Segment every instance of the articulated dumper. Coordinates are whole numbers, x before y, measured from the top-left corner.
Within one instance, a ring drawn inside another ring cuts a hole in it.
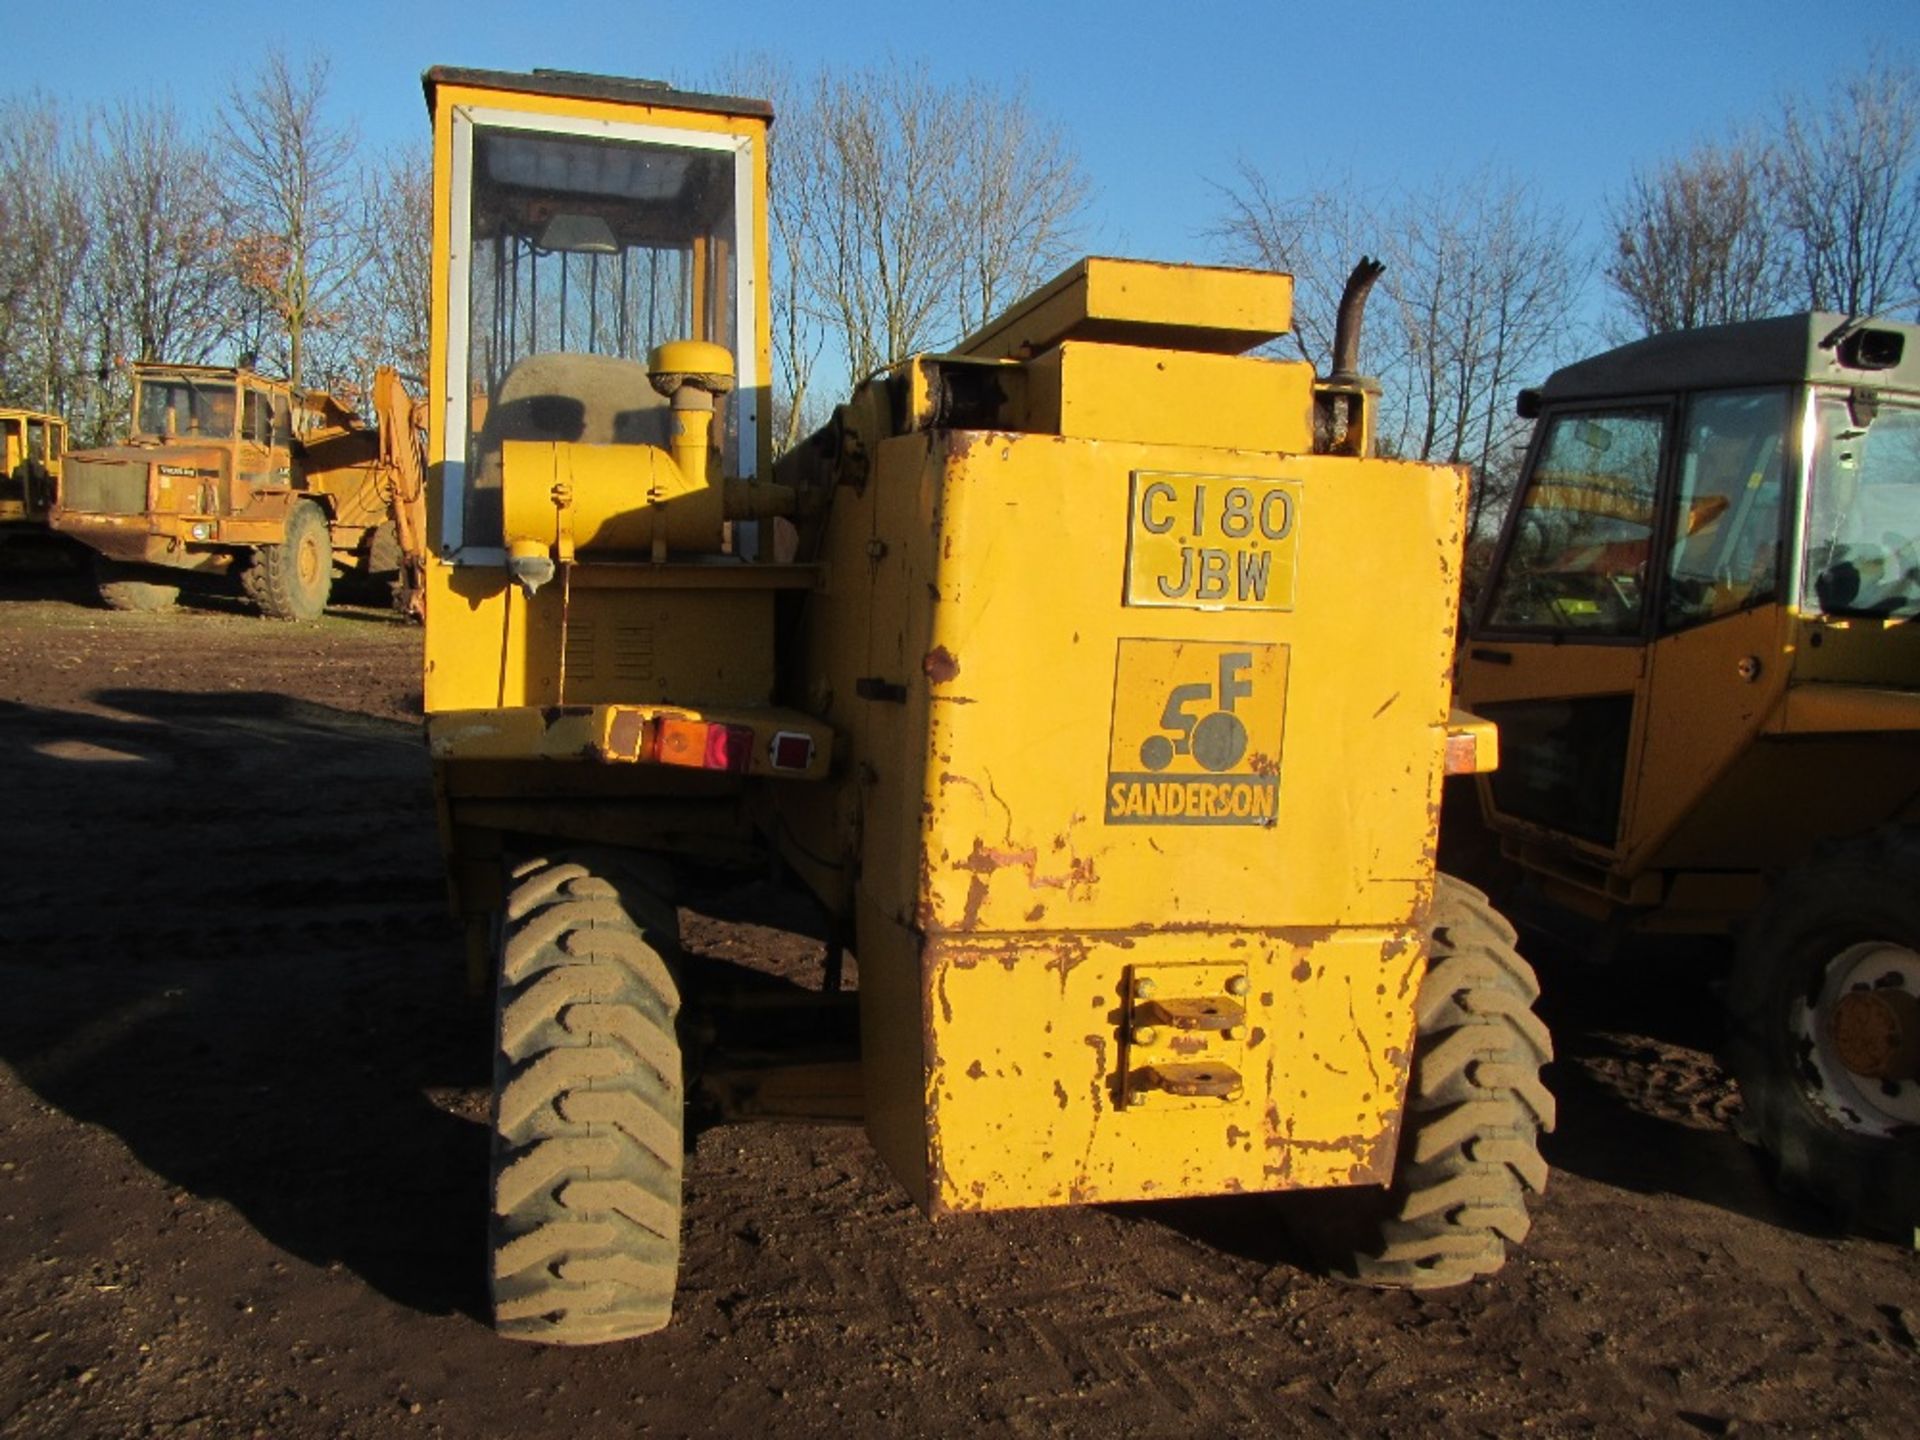
[[[821,432],[772,464],[765,178],[770,110],[760,102],[569,73],[432,69],[424,79],[436,142],[425,710],[454,900],[496,1007],[490,1262],[495,1323],[511,1337],[584,1344],[665,1326],[676,1286],[687,1109],[721,1092],[760,1112],[821,1114],[852,1088],[883,1163],[928,1214],[1353,1186],[1351,1272],[1383,1286],[1451,1285],[1498,1268],[1546,1177],[1536,1141],[1554,1112],[1538,1074],[1550,1047],[1512,931],[1479,893],[1434,871],[1442,777],[1494,765],[1494,728],[1450,707],[1466,477],[1456,469],[1380,458],[1371,441],[1376,388],[1354,372],[1365,267],[1350,290],[1335,373],[1248,354],[1289,328],[1288,276],[1088,258],[944,354],[914,357],[863,383]],[[712,966],[682,953],[675,915],[690,883],[777,865],[820,902],[831,939],[817,990],[803,991],[794,1063],[716,1087],[729,999]],[[810,1049],[857,1003],[858,1085]],[[843,949],[857,960],[857,992],[841,994]]]
[[[323,390],[295,392],[287,383],[241,368],[137,362],[133,370],[132,428],[124,443],[68,455],[51,514],[53,529],[92,549],[102,602],[118,610],[162,610],[176,603],[184,574],[232,576],[260,613],[282,620],[319,618],[331,594],[334,570],[387,583],[401,608],[413,608],[422,556],[424,477],[412,402],[394,370],[378,370],[372,394],[377,425],[367,421]]]

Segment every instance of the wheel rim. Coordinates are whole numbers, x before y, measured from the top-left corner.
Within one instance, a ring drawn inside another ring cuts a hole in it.
[[[316,582],[319,571],[319,543],[309,534],[303,538],[302,543],[298,546],[296,563],[298,579],[303,588],[311,588]]]
[[[1920,951],[1890,942],[1869,940],[1849,946],[1827,962],[1812,1000],[1797,1000],[1789,1017],[1790,1032],[1801,1061],[1801,1085],[1809,1100],[1835,1125],[1862,1135],[1887,1136],[1920,1123],[1920,1078],[1915,1077],[1911,1058],[1920,1021]]]

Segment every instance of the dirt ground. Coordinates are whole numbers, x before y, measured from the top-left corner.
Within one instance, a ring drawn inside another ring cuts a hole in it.
[[[214,604],[160,616],[108,614],[59,581],[0,587],[0,1434],[11,1436],[945,1436],[1911,1434],[1920,1404],[1920,1259],[1904,1248],[1839,1236],[1773,1196],[1728,1124],[1736,1102],[1711,1056],[1713,1025],[1700,970],[1652,960],[1605,976],[1547,967],[1561,1123],[1547,1150],[1556,1172],[1527,1247],[1490,1283],[1432,1296],[1366,1293],[1313,1273],[1267,1199],[1008,1214],[929,1224],[908,1204],[852,1126],[718,1127],[701,1134],[689,1160],[686,1255],[676,1320],[657,1338],[592,1351],[513,1346],[482,1323],[486,1023],[463,997],[459,940],[446,916],[419,719],[419,632],[374,611],[337,610],[315,626],[278,626]],[[736,959],[780,942],[765,929],[692,919],[690,945]]]

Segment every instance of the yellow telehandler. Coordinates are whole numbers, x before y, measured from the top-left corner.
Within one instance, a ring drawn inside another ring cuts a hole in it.
[[[1495,1270],[1526,1231],[1554,1106],[1538,1075],[1551,1050],[1512,931],[1479,893],[1434,870],[1442,777],[1494,764],[1494,729],[1449,705],[1465,477],[1373,453],[1374,387],[1354,372],[1368,266],[1348,291],[1336,374],[1245,353],[1287,330],[1292,282],[1284,275],[1088,258],[944,354],[915,357],[862,384],[824,430],[772,465],[765,175],[770,109],[760,102],[572,73],[433,69],[424,78],[436,145],[425,703],[442,830],[477,979],[496,996],[490,1257],[494,1321],[510,1337],[574,1344],[640,1335],[667,1324],[675,1289],[688,1106],[819,1116],[856,1097],[879,1156],[929,1214],[1353,1186],[1351,1271],[1382,1286],[1446,1286]],[[832,925],[818,987],[789,997],[801,1042],[830,1040],[843,1013],[842,948],[857,961],[857,1071],[823,1061],[816,1042],[751,1072],[724,1051],[728,1024],[754,1019],[678,940],[677,905],[692,877],[765,873],[772,856],[818,900]]]
[[[1501,727],[1503,765],[1476,782],[1485,821],[1532,892],[1589,921],[1602,949],[1654,933],[1738,938],[1727,994],[1727,1059],[1743,1094],[1744,1127],[1785,1181],[1865,1228],[1910,1237],[1920,1217],[1920,624],[1920,327],[1815,312],[1658,336],[1571,365],[1521,397],[1522,414],[1538,417],[1519,492],[1460,663],[1463,699]]]

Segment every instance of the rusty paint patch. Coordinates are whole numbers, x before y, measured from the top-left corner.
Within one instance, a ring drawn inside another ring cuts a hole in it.
[[[966,1072],[968,1077],[977,1081],[985,1077],[986,1073],[982,1063],[976,1058],[970,1065]]]
[[[1280,767],[1278,757],[1261,752],[1254,752],[1247,761],[1251,773],[1257,776],[1268,777],[1278,777]]]
[[[1024,918],[1027,923],[1036,923],[1043,919],[1046,912],[1044,904],[1036,904],[1025,914]]]
[[[1312,978],[1312,967],[1310,961],[1303,956],[1290,972],[1293,979],[1298,982],[1305,983]]]
[[[1053,1085],[1054,1093],[1061,1111],[1065,1111],[1069,1106],[1069,1096],[1062,1082],[1056,1078]]]
[[[961,668],[959,661],[945,646],[937,646],[923,657],[922,670],[930,682],[937,685],[950,682],[959,675]]]

